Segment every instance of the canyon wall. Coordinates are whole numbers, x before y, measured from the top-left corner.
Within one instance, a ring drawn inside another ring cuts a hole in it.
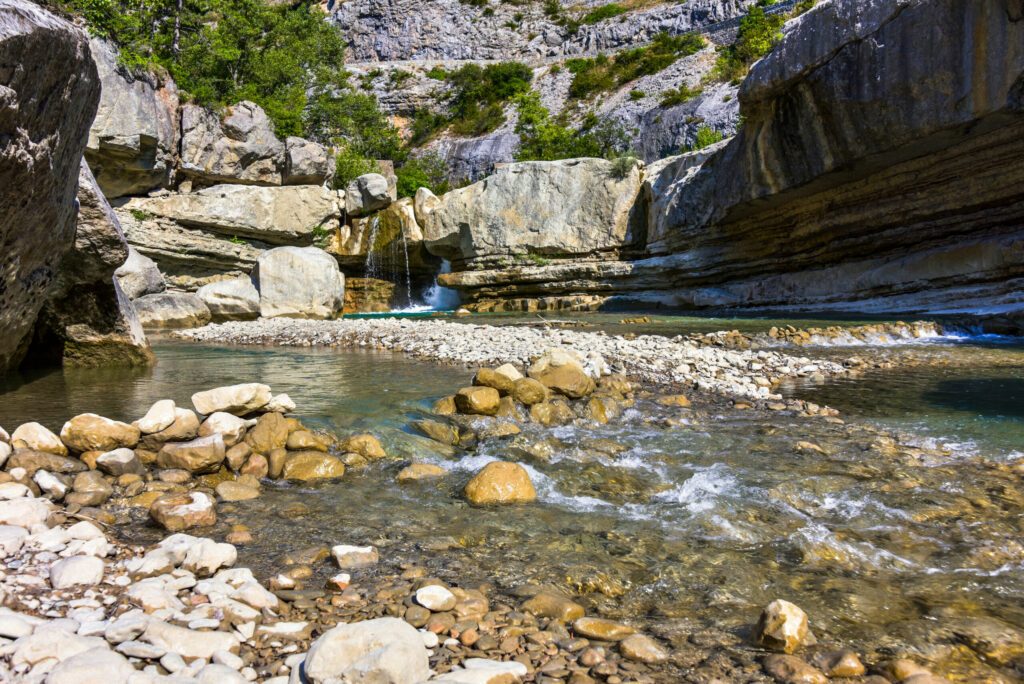
[[[789,23],[783,43],[752,67],[739,92],[743,127],[733,139],[704,151],[651,164],[645,171],[646,192],[639,199],[647,224],[643,257],[624,260],[567,260],[527,267],[467,270],[443,278],[487,308],[490,299],[513,300],[564,297],[570,307],[582,295],[598,296],[607,304],[622,302],[701,308],[841,310],[887,312],[1024,310],[1024,86],[1024,4],[1019,0],[838,0],[820,5]]]

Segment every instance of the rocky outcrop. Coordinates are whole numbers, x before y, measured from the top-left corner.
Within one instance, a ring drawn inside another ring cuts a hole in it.
[[[102,85],[99,108],[90,130],[86,156],[104,194],[109,199],[146,192],[168,184],[174,166],[179,134],[178,107],[179,96],[173,80],[158,78],[155,74],[131,72],[118,64],[116,51],[108,42],[93,38],[90,44]]]
[[[18,364],[25,353],[38,315],[56,285],[65,254],[74,245],[78,172],[90,125],[99,101],[99,80],[85,33],[32,4],[18,0],[0,0],[0,64],[8,65],[0,70],[0,189],[0,327],[5,331],[0,342],[0,373]]]
[[[79,210],[73,247],[64,257],[56,284],[37,322],[32,353],[37,360],[45,356],[68,365],[97,366],[114,364],[145,365],[152,362],[153,357],[131,301],[122,290],[114,273],[128,258],[128,247],[116,217],[99,188],[87,164],[83,158],[78,178],[78,196]]]
[[[579,257],[601,253],[612,254],[641,243],[642,222],[634,210],[641,185],[641,168],[637,163],[620,170],[611,162],[599,159],[576,159],[553,162],[528,162],[509,165],[483,181],[446,194],[419,216],[428,250],[460,266],[479,267],[532,256],[536,259],[564,256]]]
[[[917,312],[1010,311],[1024,309],[1024,168],[1017,162],[1024,150],[1024,10],[1019,1],[840,0],[822,4],[789,23],[783,43],[754,66],[739,92],[743,127],[733,139],[698,152],[650,165],[639,213],[648,215],[644,259],[557,259],[545,264],[518,264],[442,276],[442,283],[464,290],[476,299],[560,298],[566,302],[589,296],[643,304],[691,307]],[[480,220],[464,223],[464,236],[479,230]]]
[[[412,199],[404,198],[391,204],[385,209],[365,218],[352,218],[333,235],[325,247],[347,271],[361,273],[371,279],[387,279],[395,283],[404,281],[407,273],[417,276],[433,276],[437,271],[440,262],[425,249],[423,232],[417,221]]]

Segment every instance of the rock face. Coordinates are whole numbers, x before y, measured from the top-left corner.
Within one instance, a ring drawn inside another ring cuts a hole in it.
[[[179,135],[178,108],[178,94],[173,81],[163,81],[150,74],[134,74],[119,66],[115,49],[107,42],[94,38],[90,44],[102,84],[102,91],[98,110],[90,131],[86,155],[104,194],[109,199],[143,192],[168,184],[174,163]]]
[[[636,164],[623,174],[617,174],[611,162],[599,159],[575,159],[555,162],[528,162],[509,165],[483,181],[443,195],[434,208],[417,217],[421,222],[428,250],[457,264],[494,262],[516,256],[582,256],[602,252],[615,252],[637,243],[641,224],[633,209],[641,186],[641,170]]]
[[[334,258],[322,250],[314,247],[279,247],[261,254],[252,276],[260,292],[260,315],[267,318],[281,316],[297,318],[329,319],[337,316],[342,310],[344,303],[344,279]]]
[[[75,232],[75,201],[79,168],[90,124],[98,106],[100,85],[85,33],[33,4],[15,0],[1,0],[0,5],[0,64],[18,66],[0,71],[0,175],[0,303],[0,327],[5,331],[0,344],[0,373],[12,367],[24,356],[36,319],[55,283],[63,258],[72,245]]]

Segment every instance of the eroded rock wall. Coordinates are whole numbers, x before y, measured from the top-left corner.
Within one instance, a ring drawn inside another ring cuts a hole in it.
[[[57,282],[64,256],[74,244],[79,166],[100,95],[100,83],[84,32],[27,1],[0,0],[0,329],[0,373],[15,366],[25,354],[36,320]]]

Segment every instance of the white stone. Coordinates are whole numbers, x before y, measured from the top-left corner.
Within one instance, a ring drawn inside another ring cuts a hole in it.
[[[104,564],[102,560],[93,556],[74,556],[57,562],[50,567],[50,581],[53,588],[58,589],[66,588],[77,585],[96,585],[102,580],[104,572]]]
[[[256,581],[243,583],[230,594],[230,598],[243,602],[258,609],[269,608],[275,608],[279,602],[275,594],[269,591]]]
[[[178,598],[175,591],[169,590],[164,583],[155,577],[141,580],[129,586],[125,592],[127,597],[136,605],[141,607],[145,612],[150,613],[165,609],[180,610],[184,607],[182,603]]]
[[[221,650],[222,651],[217,651],[212,654],[212,662],[216,664],[224,665],[233,669],[234,670],[241,670],[244,666],[244,661],[238,656],[230,652]]]
[[[104,533],[96,525],[89,521],[81,521],[67,528],[66,532],[71,539],[87,540],[91,540],[99,538],[105,538]]]
[[[144,417],[133,423],[144,434],[151,434],[159,432],[171,426],[176,418],[176,406],[174,401],[166,399],[155,402],[150,408]]]
[[[513,382],[524,377],[522,374],[513,364],[504,364],[494,369],[495,373]]]
[[[197,574],[204,574],[211,575],[221,567],[233,565],[237,559],[237,549],[233,545],[225,543],[218,543],[210,539],[199,539],[187,552],[182,564],[183,568]]]
[[[209,664],[202,668],[195,677],[197,684],[244,684],[248,681],[240,674],[236,670],[221,664]]]
[[[253,272],[260,294],[260,315],[265,318],[282,317],[316,319],[333,319],[339,315],[344,305],[344,278],[334,257],[317,247],[279,247],[261,253]]]
[[[455,595],[450,591],[442,586],[430,585],[418,589],[415,594],[416,602],[434,612],[441,612],[451,610],[454,608],[457,601]]]
[[[115,649],[117,652],[130,657],[155,660],[160,658],[166,654],[166,649],[155,645],[133,640],[129,640],[118,644]]]
[[[0,525],[0,558],[5,558],[18,552],[28,536],[28,531],[22,527],[10,525]]]
[[[22,448],[27,448],[63,456],[68,454],[67,448],[58,436],[48,429],[37,422],[29,422],[19,426],[11,436],[10,443],[15,449]]]
[[[37,484],[42,492],[56,500],[62,499],[68,491],[69,486],[48,471],[44,470],[38,470],[33,477],[33,481]]]
[[[311,645],[303,667],[306,677],[315,684],[322,684],[329,680],[376,682],[383,684],[407,684],[425,681],[430,675],[427,650],[418,631],[403,620],[395,618],[381,618],[358,623],[339,625],[325,632]]]
[[[14,481],[10,482],[0,483],[0,500],[6,500],[29,497],[32,498],[31,490],[25,485]]]
[[[375,547],[371,546],[362,547],[349,545],[336,545],[330,550],[340,569],[351,569],[370,566],[375,564],[379,561],[379,556]]]
[[[6,442],[0,441],[0,469],[5,464],[11,454],[13,450],[11,446]]]
[[[147,627],[140,640],[165,648],[167,651],[176,653],[187,659],[199,658],[209,660],[215,652],[222,650],[232,652],[237,652],[241,644],[235,635],[225,632],[216,631],[198,632],[159,621],[151,621]]]
[[[230,320],[251,320],[259,317],[260,311],[259,293],[249,277],[242,277],[228,280],[219,281],[202,286],[197,290],[196,295],[205,302],[215,322]]]
[[[230,386],[220,387],[210,390],[199,392],[192,395],[192,401],[199,414],[208,415],[218,412],[224,412],[236,415],[244,415],[263,408],[271,399],[271,390],[268,385],[257,383],[247,383]]]
[[[118,477],[124,474],[141,474],[145,472],[145,467],[131,448],[119,448],[104,453],[97,457],[96,462],[97,469],[110,476]]]
[[[52,622],[45,625],[39,625],[33,634],[20,638],[10,645],[12,652],[11,663],[16,666],[24,664],[33,665],[49,659],[60,662],[87,651],[106,648],[105,640],[97,637],[84,637],[74,634],[74,630],[67,632],[53,628]]]
[[[115,644],[135,639],[144,632],[151,618],[141,610],[133,609],[119,616],[107,625],[103,635],[108,642]]]
[[[124,656],[102,647],[85,651],[62,660],[49,674],[46,679],[46,684],[113,684],[127,681],[136,673],[135,669]]]
[[[13,614],[0,614],[0,637],[11,639],[16,639],[27,636],[33,633],[35,626],[23,618]]]
[[[528,669],[524,664],[514,661],[499,661],[476,658],[470,658],[462,663],[462,667],[430,680],[432,682],[445,682],[451,684],[509,684],[513,681],[518,681],[528,673]]]
[[[186,666],[184,659],[176,653],[168,653],[160,658],[160,664],[169,672],[173,674],[183,670]]]
[[[247,422],[238,416],[222,411],[217,411],[208,416],[199,428],[199,436],[203,437],[215,434],[221,434],[226,447],[233,446],[242,440],[247,430]]]
[[[15,525],[26,528],[31,528],[36,525],[44,524],[53,508],[53,504],[44,499],[36,499],[20,498],[6,501],[0,501],[0,524]]]
[[[263,409],[268,412],[290,413],[295,411],[297,407],[294,401],[290,398],[288,394],[283,393],[274,396],[268,404]]]

